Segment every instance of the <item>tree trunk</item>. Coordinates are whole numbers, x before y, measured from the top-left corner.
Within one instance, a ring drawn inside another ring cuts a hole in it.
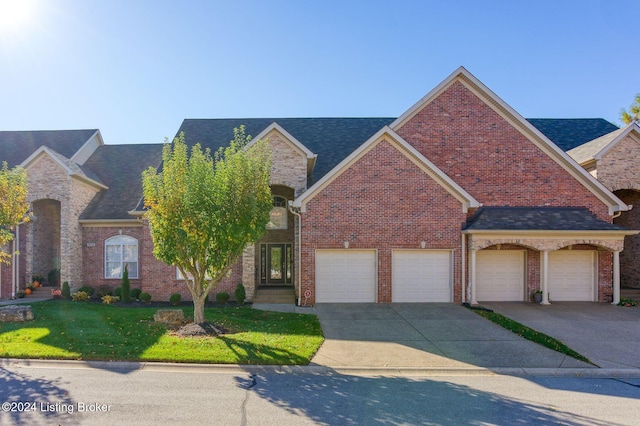
[[[193,299],[194,311],[194,323],[196,324],[200,324],[205,322],[204,310],[205,304],[205,297],[199,298],[194,297]]]

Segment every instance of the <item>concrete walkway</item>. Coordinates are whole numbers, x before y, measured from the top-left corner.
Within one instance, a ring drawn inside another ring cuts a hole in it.
[[[533,303],[495,302],[482,304],[520,323],[557,339],[603,368],[640,368],[640,307],[622,307],[604,303],[578,302],[556,302],[545,306]]]
[[[541,368],[551,369],[566,368],[594,369],[594,367],[524,339],[496,325],[461,305],[432,303],[426,304],[317,304],[316,309],[326,340],[312,360],[313,365],[335,368],[351,367],[372,368],[434,368],[458,370],[475,369],[510,368],[514,369]]]

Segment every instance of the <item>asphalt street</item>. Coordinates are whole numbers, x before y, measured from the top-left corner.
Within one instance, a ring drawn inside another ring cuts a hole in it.
[[[462,424],[493,424],[636,425],[640,409],[640,379],[525,376],[513,376],[484,373],[450,376],[388,376],[348,375],[330,371],[318,372],[281,373],[277,368],[221,368],[210,366],[141,366],[106,364],[58,363],[43,364],[5,360],[0,366],[0,393],[3,404],[0,419],[1,425],[156,425],[160,424],[281,425],[303,425],[422,424],[439,425]]]

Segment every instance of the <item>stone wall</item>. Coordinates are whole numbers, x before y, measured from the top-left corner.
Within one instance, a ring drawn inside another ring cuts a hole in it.
[[[81,285],[83,276],[82,265],[82,232],[79,220],[80,215],[99,190],[92,186],[70,175],[56,162],[46,154],[42,154],[28,169],[28,201],[32,203],[38,200],[55,200],[60,202],[60,258],[61,282],[68,281],[72,288]],[[34,250],[37,250],[38,241],[34,237],[33,228],[27,237],[27,251],[26,255],[27,267],[26,276],[31,276],[34,272],[33,263]]]

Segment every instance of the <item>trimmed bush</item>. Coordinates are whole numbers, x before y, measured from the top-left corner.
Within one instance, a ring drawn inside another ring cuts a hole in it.
[[[239,283],[236,288],[234,294],[235,294],[236,302],[239,305],[243,305],[246,299],[246,293],[245,288],[242,283]]]
[[[117,296],[106,295],[102,297],[102,300],[104,304],[111,304],[119,301],[121,299]]]
[[[89,299],[89,295],[87,293],[80,291],[77,292],[72,294],[72,296],[71,296],[73,301],[86,301]]]
[[[98,287],[97,294],[98,298],[100,298],[100,299],[104,296],[109,295],[113,295],[113,290],[111,286],[107,285],[102,285]]]
[[[218,303],[225,304],[229,301],[230,297],[229,293],[225,292],[220,292],[216,294],[216,300]]]
[[[132,297],[130,298],[135,300],[140,299],[141,289],[136,288],[132,288],[134,289],[131,289],[131,294],[129,295]]]
[[[121,297],[123,302],[127,303],[131,301],[131,294],[130,281],[128,275],[128,269],[126,264],[123,273],[121,285]]]
[[[174,293],[170,295],[169,301],[172,305],[176,306],[180,303],[181,299],[181,295],[178,293]]]
[[[95,290],[92,286],[86,285],[84,285],[77,290],[80,291],[87,293],[90,297],[94,295],[95,291]]]
[[[139,297],[141,301],[146,302],[144,303],[149,303],[151,300],[151,295],[147,292],[141,292]]]
[[[66,281],[62,283],[61,296],[63,299],[67,299],[67,300],[71,298],[71,294],[70,287],[68,281]]]
[[[118,297],[122,297],[122,288],[120,287],[116,287],[113,292],[113,295]]]

